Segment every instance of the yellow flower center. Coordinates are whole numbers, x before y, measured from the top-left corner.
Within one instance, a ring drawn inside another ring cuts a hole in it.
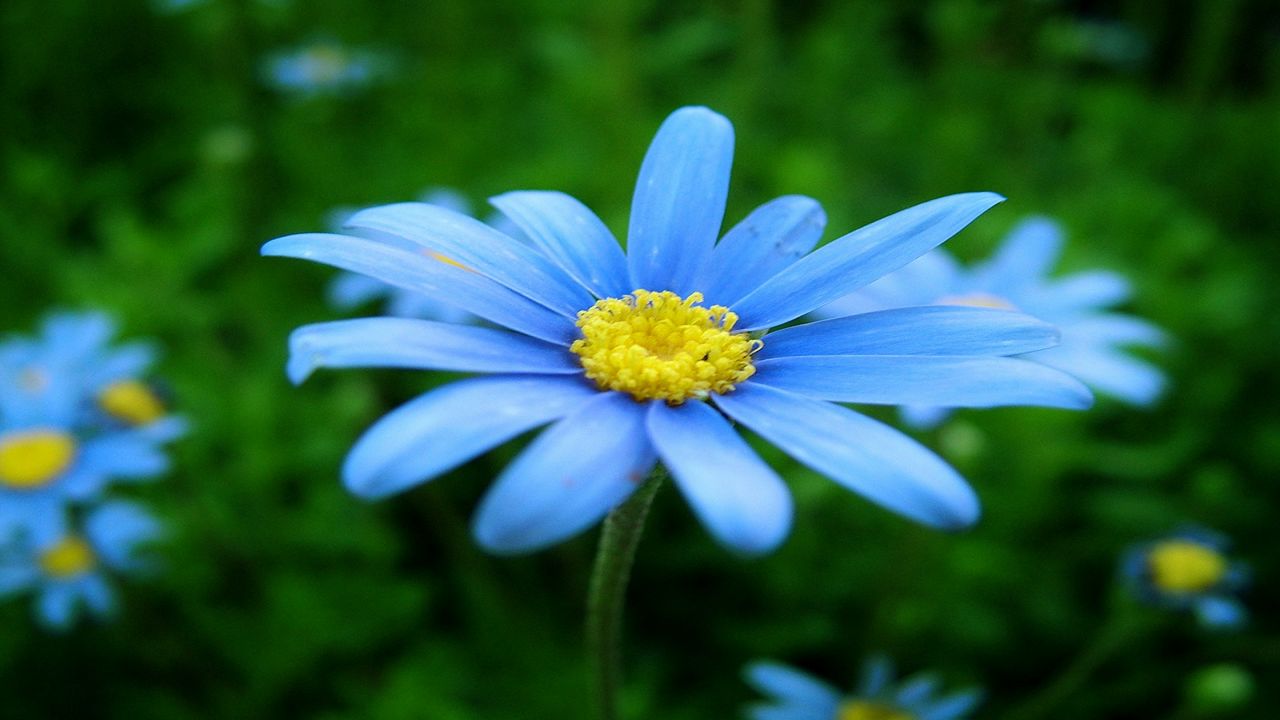
[[[74,458],[76,443],[70,435],[56,430],[29,430],[0,436],[0,485],[23,490],[39,488],[53,481],[67,469]]]
[[[755,373],[751,356],[764,345],[747,334],[731,332],[738,318],[724,306],[700,307],[703,296],[696,292],[683,299],[671,291],[654,292],[641,289],[621,298],[603,298],[578,315],[577,325],[583,334],[569,348],[579,356],[587,375],[602,389],[626,392],[638,400],[662,399],[675,406],[691,398],[703,399],[710,393],[726,393]]]
[[[67,536],[42,553],[39,560],[42,570],[51,577],[62,579],[73,577],[91,570],[96,565],[96,555],[88,543],[77,536]]]
[[[1012,311],[1018,309],[1013,304],[1003,297],[983,292],[974,292],[965,294],[944,296],[936,301],[935,305],[964,306],[1008,310]]]
[[[887,704],[860,700],[850,700],[841,704],[838,710],[836,720],[915,720],[914,715]]]
[[[147,384],[134,380],[122,380],[109,385],[98,394],[98,404],[105,412],[131,425],[145,425],[163,417],[166,411],[164,403]]]
[[[1174,593],[1191,593],[1204,591],[1220,583],[1227,571],[1227,561],[1218,551],[1199,543],[1181,539],[1161,542],[1154,546],[1147,558],[1154,585],[1164,591]]]

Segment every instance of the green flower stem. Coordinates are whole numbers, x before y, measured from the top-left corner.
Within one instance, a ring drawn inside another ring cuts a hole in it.
[[[1120,650],[1131,644],[1146,632],[1149,626],[1146,616],[1127,606],[1114,614],[1095,634],[1093,638],[1052,681],[1007,715],[1008,720],[1033,720],[1051,716],[1061,703],[1079,692],[1096,672]]]
[[[665,470],[659,465],[625,503],[614,509],[605,519],[592,571],[587,600],[586,631],[587,654],[591,672],[592,691],[598,720],[615,720],[619,717],[617,700],[621,674],[621,657],[619,640],[626,588],[637,548],[650,507],[665,475]]]

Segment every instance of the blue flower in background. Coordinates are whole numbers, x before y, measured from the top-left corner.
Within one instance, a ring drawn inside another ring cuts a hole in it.
[[[148,479],[167,470],[168,460],[160,446],[184,432],[184,420],[169,414],[159,395],[140,379],[154,356],[149,346],[139,344],[109,345],[114,329],[108,317],[95,313],[61,313],[46,319],[37,338],[14,337],[0,344],[0,534],[19,528],[37,532],[61,521],[64,504],[92,502],[112,481]]]
[[[936,250],[876,282],[817,311],[820,318],[911,306],[946,305],[986,307],[1021,311],[1060,327],[1062,340],[1058,346],[1020,355],[1071,374],[1102,394],[1133,405],[1149,405],[1157,399],[1165,385],[1161,371],[1125,352],[1125,347],[1155,347],[1165,342],[1164,334],[1153,325],[1131,316],[1106,311],[1127,299],[1132,291],[1127,279],[1106,271],[1080,272],[1053,280],[1047,276],[1060,255],[1063,239],[1060,225],[1045,218],[1031,218],[1016,226],[990,260],[965,269],[943,250]],[[904,419],[917,427],[931,427],[944,419],[950,411],[942,405],[904,407]]]
[[[480,504],[472,529],[481,545],[495,552],[526,552],[560,541],[593,525],[634,491],[660,458],[707,529],[723,544],[746,553],[766,552],[778,545],[789,531],[793,502],[783,481],[732,428],[737,421],[813,469],[901,515],[949,530],[976,522],[980,510],[974,492],[954,470],[909,437],[837,403],[980,405],[1032,404],[1083,409],[1092,397],[1078,381],[1043,365],[1002,356],[1042,349],[1057,341],[1053,327],[1021,314],[966,307],[907,308],[800,325],[762,335],[867,284],[937,246],[1003,198],[990,192],[954,195],[911,207],[812,251],[826,220],[815,200],[785,196],[756,209],[717,243],[727,195],[733,144],[731,123],[705,108],[684,108],[664,121],[642,164],[633,202],[626,254],[603,223],[579,201],[559,192],[510,192],[492,200],[529,238],[526,244],[445,207],[408,203],[368,209],[347,220],[353,229],[400,237],[400,245],[349,235],[303,233],[266,243],[263,254],[309,259],[364,274],[454,305],[503,329],[399,318],[370,318],[303,326],[292,334],[289,376],[298,383],[319,367],[399,367],[489,374],[436,389],[383,417],[355,444],[343,467],[344,483],[359,496],[378,499],[424,482],[524,432],[552,423],[504,470]]]
[[[1125,553],[1121,565],[1122,574],[1131,589],[1140,600],[1159,606],[1194,612],[1203,624],[1210,627],[1227,628],[1239,626],[1245,622],[1247,614],[1236,596],[1247,582],[1248,573],[1244,564],[1231,561],[1225,554],[1229,544],[1221,534],[1198,528],[1187,528],[1161,539],[1136,545]]]
[[[331,304],[342,310],[350,310],[374,301],[386,300],[385,313],[392,316],[436,320],[455,323],[478,322],[477,317],[461,309],[418,292],[394,286],[369,276],[355,273],[342,273],[329,285],[328,294]],[[421,201],[467,215],[473,215],[471,203],[457,191],[445,188],[433,188],[422,194]],[[519,238],[523,237],[518,228],[499,213],[493,213],[486,221],[489,225],[510,236]],[[347,220],[359,210],[344,208],[333,212],[329,225],[331,230],[341,233]],[[394,236],[384,236],[378,233],[366,233],[372,239],[379,239],[397,246],[406,247]],[[357,229],[352,234],[362,234]]]
[[[99,506],[87,514],[81,531],[70,531],[63,522],[47,524],[37,531],[0,547],[0,597],[25,592],[36,594],[36,613],[41,622],[52,629],[63,630],[73,623],[80,605],[99,617],[111,614],[116,600],[109,580],[112,575],[134,574],[149,569],[151,564],[140,552],[141,547],[158,539],[163,532],[160,523],[142,508],[132,503],[113,501]]]
[[[349,48],[333,40],[316,40],[293,50],[276,53],[268,59],[265,70],[268,81],[279,90],[303,96],[310,96],[339,94],[367,86],[388,72],[388,59],[380,54],[370,51]]]
[[[770,703],[751,706],[745,715],[751,720],[959,720],[969,715],[982,699],[980,691],[973,689],[940,696],[937,677],[924,673],[894,684],[892,667],[888,659],[878,658],[866,662],[861,683],[851,695],[844,695],[828,684],[792,668],[774,662],[759,662],[749,665],[746,670],[747,682],[770,699]]]

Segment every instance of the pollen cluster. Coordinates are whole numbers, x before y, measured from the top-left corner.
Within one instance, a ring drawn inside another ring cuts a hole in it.
[[[166,413],[164,403],[147,384],[135,380],[122,380],[109,385],[98,394],[98,404],[105,412],[126,423],[133,425],[144,425],[159,419]]]
[[[1227,571],[1227,562],[1219,552],[1202,544],[1187,540],[1167,540],[1156,545],[1148,553],[1148,564],[1154,585],[1161,590],[1173,593],[1192,593],[1205,591],[1220,583]]]
[[[915,720],[913,715],[889,705],[861,700],[850,700],[841,705],[837,714],[837,720]]]
[[[936,301],[935,305],[962,306],[1007,310],[1016,310],[1015,306],[1005,298],[993,294],[981,292],[975,292],[966,294],[945,296]]]
[[[77,536],[67,536],[43,552],[40,556],[39,561],[41,568],[45,574],[55,578],[65,579],[82,574],[92,569],[96,563],[96,555],[88,543]]]
[[[602,389],[626,392],[638,400],[662,399],[675,406],[691,398],[703,399],[711,393],[726,393],[755,373],[751,357],[763,344],[744,333],[732,333],[738,316],[722,306],[701,307],[702,295],[696,292],[683,299],[671,291],[654,292],[642,289],[624,297],[602,299],[578,315],[577,325],[583,335],[569,348],[579,356],[587,375]]]
[[[68,434],[54,430],[30,430],[0,435],[0,486],[23,490],[36,489],[51,482],[64,472],[71,463],[76,449],[75,440]]]

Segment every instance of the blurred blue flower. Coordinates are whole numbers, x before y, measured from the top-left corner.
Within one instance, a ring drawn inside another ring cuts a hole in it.
[[[132,503],[113,501],[99,506],[87,514],[81,531],[70,531],[63,522],[45,524],[37,532],[12,537],[10,542],[0,548],[0,597],[25,592],[36,594],[36,610],[39,620],[49,628],[59,630],[68,628],[75,620],[78,608],[82,605],[95,615],[106,616],[114,609],[115,597],[109,580],[111,576],[136,573],[149,569],[151,563],[139,552],[142,546],[159,538],[163,532],[160,523],[142,508]]]
[[[1153,605],[1194,612],[1203,625],[1210,627],[1227,628],[1239,626],[1246,621],[1247,613],[1236,597],[1248,580],[1248,571],[1243,563],[1232,561],[1226,554],[1229,544],[1223,535],[1201,528],[1185,528],[1166,537],[1134,546],[1123,555],[1121,566],[1122,575],[1137,598]]]
[[[14,527],[37,531],[59,521],[66,503],[92,502],[112,481],[146,479],[164,472],[169,465],[161,445],[184,432],[185,421],[168,413],[164,401],[140,378],[154,356],[150,347],[142,344],[109,345],[114,329],[108,317],[97,313],[62,313],[49,316],[37,337],[14,337],[0,344],[0,533]]]
[[[456,323],[478,322],[478,318],[470,313],[416,291],[397,287],[366,275],[348,272],[340,274],[329,286],[328,294],[331,304],[342,310],[350,310],[377,300],[386,300],[385,314],[397,317],[417,318]],[[473,215],[471,204],[460,192],[446,188],[432,188],[421,194],[421,201],[467,215]],[[487,224],[512,237],[524,238],[517,227],[499,213],[492,213],[486,220]],[[334,232],[343,232],[346,221],[359,211],[351,208],[341,208],[331,213],[329,227]],[[349,232],[405,247],[395,236],[387,236],[376,233],[362,233],[357,229]]]
[[[1042,365],[1001,356],[1045,348],[1057,340],[1055,329],[1026,315],[971,308],[910,308],[790,327],[759,337],[896,269],[942,242],[1003,198],[990,192],[954,195],[915,206],[845,236],[811,253],[826,222],[820,206],[808,197],[788,196],[766,203],[716,242],[725,208],[733,146],[732,125],[706,108],[684,108],[665,120],[645,157],[636,186],[626,254],[595,213],[561,192],[509,192],[492,202],[529,237],[525,244],[467,216],[434,205],[407,203],[368,209],[347,220],[355,230],[399,236],[400,245],[349,235],[307,234],[279,238],[263,246],[264,255],[304,258],[361,273],[459,307],[505,329],[396,318],[371,318],[303,326],[292,334],[289,376],[298,383],[319,367],[400,367],[490,374],[437,388],[384,417],[355,444],[342,470],[347,488],[364,498],[380,498],[424,482],[521,433],[552,422],[504,471],[481,503],[472,529],[481,545],[495,552],[527,552],[562,540],[593,525],[634,491],[660,458],[709,532],[730,548],[751,554],[774,549],[789,532],[793,502],[782,480],[735,431],[730,421],[738,421],[814,470],[896,512],[932,526],[954,529],[976,522],[980,509],[974,492],[955,471],[913,439],[836,403],[1089,406],[1092,396],[1078,381]]]
[[[1133,405],[1149,405],[1157,399],[1164,387],[1164,376],[1158,369],[1124,352],[1126,347],[1157,347],[1166,339],[1157,327],[1131,316],[1106,311],[1127,299],[1132,291],[1128,280],[1112,272],[1086,271],[1051,280],[1047,275],[1060,255],[1063,239],[1059,224],[1044,218],[1031,218],[1016,226],[991,259],[966,269],[940,248],[858,291],[819,309],[818,317],[833,317],[908,306],[944,305],[985,307],[1020,311],[1060,327],[1061,344],[1019,356],[1065,371],[1105,395]],[[903,418],[916,427],[931,427],[946,418],[950,409],[939,404],[903,408]]]
[[[385,55],[372,51],[349,48],[331,39],[320,39],[292,50],[275,53],[267,61],[265,67],[266,78],[275,87],[281,91],[303,96],[331,95],[344,93],[367,86],[390,71],[389,60]]]
[[[940,696],[938,679],[923,673],[894,684],[892,664],[886,658],[874,658],[866,663],[860,684],[852,694],[844,695],[826,683],[787,666],[772,662],[757,662],[748,666],[745,673],[747,682],[770,699],[767,704],[757,704],[748,709],[746,715],[750,720],[959,720],[969,715],[982,699],[980,691],[973,689]]]

